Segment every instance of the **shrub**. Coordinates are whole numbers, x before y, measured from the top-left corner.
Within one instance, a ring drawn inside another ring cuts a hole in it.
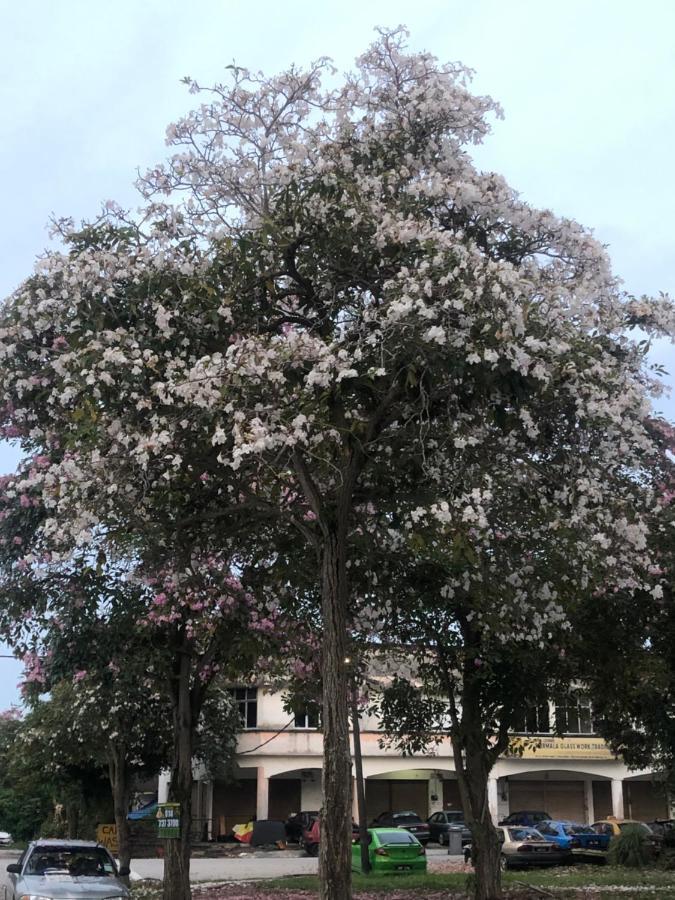
[[[625,828],[620,835],[611,840],[608,856],[608,862],[612,865],[634,868],[641,868],[649,862],[649,853],[646,843],[646,834],[641,828]]]

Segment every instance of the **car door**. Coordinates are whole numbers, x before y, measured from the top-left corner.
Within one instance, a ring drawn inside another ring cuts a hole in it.
[[[428,823],[430,831],[430,839],[433,841],[438,841],[440,833],[440,824],[442,820],[442,813],[435,813],[429,818]]]
[[[15,900],[16,896],[16,886],[18,878],[20,877],[18,873],[8,872],[7,874],[7,878],[10,883],[9,885],[5,885],[4,890],[4,894],[5,900]],[[24,850],[21,854],[16,864],[22,868],[28,851]]]

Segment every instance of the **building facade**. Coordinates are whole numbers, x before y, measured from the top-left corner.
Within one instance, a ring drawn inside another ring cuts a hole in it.
[[[593,731],[591,710],[586,700],[568,701],[563,705],[533,709],[514,740],[520,743],[519,753],[503,756],[494,767],[489,783],[489,805],[495,823],[513,811],[527,809],[544,810],[553,817],[591,823],[609,815],[645,820],[669,816],[669,803],[661,783],[648,771],[630,771]],[[243,724],[238,746],[238,779],[233,785],[198,778],[195,787],[195,815],[204,821],[203,834],[213,840],[227,836],[235,824],[253,819],[286,819],[289,814],[303,810],[318,810],[321,804],[322,736],[315,718],[304,712],[291,717],[284,709],[281,694],[250,686],[234,689]],[[361,740],[368,821],[387,810],[414,810],[424,819],[438,810],[461,807],[452,750],[447,737],[430,754],[404,758],[394,749],[380,746],[382,735],[375,717],[364,716],[361,721]],[[160,779],[160,801],[166,780]]]

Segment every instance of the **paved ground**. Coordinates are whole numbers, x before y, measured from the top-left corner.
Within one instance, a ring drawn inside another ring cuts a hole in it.
[[[318,859],[306,857],[286,858],[282,852],[272,852],[268,855],[253,855],[248,853],[232,858],[197,858],[191,860],[191,881],[241,881],[307,874],[315,874],[318,870]],[[159,859],[139,859],[132,862],[132,879],[144,878],[161,879],[163,875],[163,861]],[[428,848],[429,869],[446,868],[447,863],[454,867],[463,864],[463,857],[448,857],[446,849]]]
[[[212,858],[196,858],[191,861],[191,881],[242,881],[281,877],[290,875],[313,874],[318,871],[318,859],[306,857],[285,857],[282,852],[265,854],[261,851],[259,856],[248,853],[241,856]],[[134,860],[132,864],[132,879],[163,879],[163,860],[150,858]],[[429,868],[436,871],[451,868],[461,868],[463,863],[462,857],[454,856],[448,857],[446,849],[430,848],[427,851],[429,859]],[[0,900],[5,900],[5,889],[10,883],[6,870],[7,864],[17,861],[19,855],[17,851],[0,848]]]

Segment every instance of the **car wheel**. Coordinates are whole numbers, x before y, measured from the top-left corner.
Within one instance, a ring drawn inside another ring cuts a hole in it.
[[[503,853],[500,857],[500,867],[501,871],[505,871],[509,869],[510,867],[507,858]]]
[[[444,846],[446,844],[446,840],[447,836],[442,831],[439,835],[439,842],[440,846]]]

